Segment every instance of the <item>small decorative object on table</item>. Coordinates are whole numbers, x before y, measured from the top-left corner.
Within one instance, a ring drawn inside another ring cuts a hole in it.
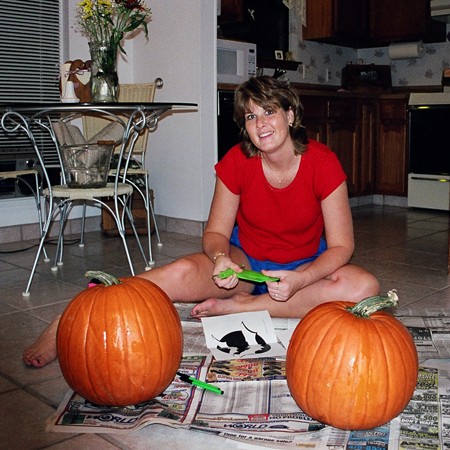
[[[140,28],[145,30],[145,36],[148,35],[148,23],[151,19],[152,14],[150,8],[146,7],[143,0],[82,0],[77,7],[77,23],[80,30],[88,38],[92,61],[91,76],[91,85],[92,103],[112,103],[118,101],[118,91],[117,56],[118,50],[126,54],[121,42],[125,34]]]

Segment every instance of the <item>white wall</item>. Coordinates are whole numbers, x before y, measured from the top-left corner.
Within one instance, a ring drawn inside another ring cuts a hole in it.
[[[164,82],[164,88],[156,92],[155,100],[165,102],[192,102],[198,104],[198,110],[185,113],[174,113],[160,121],[157,130],[149,137],[149,151],[147,160],[150,172],[150,183],[155,192],[155,213],[170,217],[203,221],[207,218],[214,182],[213,165],[216,159],[216,87],[215,58],[216,10],[215,1],[207,0],[152,0],[153,21],[150,23],[148,44],[144,44],[144,38],[140,35],[133,43],[133,57],[134,81],[138,82],[149,81],[161,76]]]

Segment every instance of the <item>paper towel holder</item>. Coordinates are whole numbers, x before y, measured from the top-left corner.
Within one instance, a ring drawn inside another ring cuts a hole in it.
[[[422,41],[413,42],[395,43],[389,45],[388,50],[388,55],[391,60],[412,59],[416,59],[421,58],[424,54],[424,47]]]

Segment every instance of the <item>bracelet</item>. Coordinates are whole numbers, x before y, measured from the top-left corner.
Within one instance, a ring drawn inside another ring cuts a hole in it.
[[[227,256],[227,254],[222,252],[218,253],[212,258],[214,263],[215,263],[217,258],[220,256]]]

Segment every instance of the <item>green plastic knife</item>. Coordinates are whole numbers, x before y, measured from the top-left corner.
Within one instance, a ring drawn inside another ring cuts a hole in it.
[[[219,273],[218,276],[220,279],[224,279],[234,274],[240,279],[255,282],[262,282],[269,281],[273,282],[281,280],[276,277],[270,277],[263,274],[259,272],[248,270],[242,270],[242,272],[236,272],[230,268]]]

